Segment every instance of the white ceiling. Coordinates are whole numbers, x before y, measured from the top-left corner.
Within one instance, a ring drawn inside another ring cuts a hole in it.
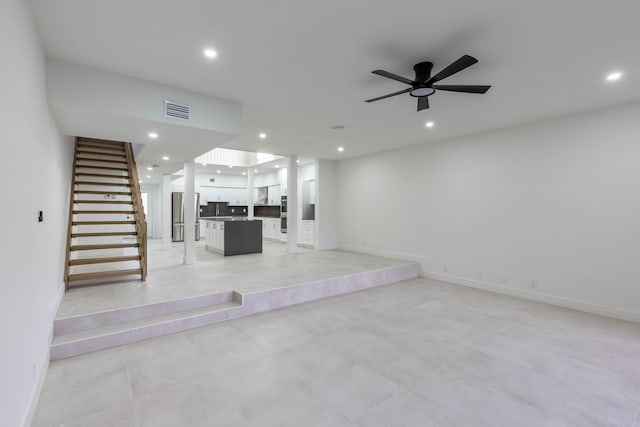
[[[638,53],[640,2],[630,0],[496,1],[449,0],[443,3],[420,0],[322,0],[247,0],[241,1],[199,0],[164,1],[150,0],[30,0],[47,56],[66,60],[243,103],[244,124],[240,136],[223,146],[230,148],[321,158],[345,158],[610,105],[640,99],[640,58]],[[485,95],[440,92],[430,97],[431,109],[416,113],[416,101],[407,94],[368,105],[362,100],[404,89],[405,85],[371,74],[372,70],[381,68],[413,79],[413,64],[427,60],[434,62],[435,73],[465,53],[480,59],[478,64],[440,83],[445,84],[490,84],[494,87]],[[614,84],[603,81],[611,70],[623,70],[624,78]],[[216,60],[206,60],[201,53],[204,46],[212,46],[219,52]],[[344,124],[347,130],[333,131],[331,125]],[[435,128],[425,129],[426,120],[435,120]],[[265,142],[257,138],[260,131],[269,134]],[[342,154],[335,151],[340,144],[346,148]]]

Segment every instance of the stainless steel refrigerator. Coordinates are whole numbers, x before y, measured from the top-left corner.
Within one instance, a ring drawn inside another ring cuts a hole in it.
[[[180,192],[172,192],[172,241],[176,242],[179,241],[184,241],[184,193]],[[200,226],[199,221],[200,217],[199,200],[199,193],[195,193],[194,206],[196,218],[195,223],[195,239],[197,242],[200,238]]]

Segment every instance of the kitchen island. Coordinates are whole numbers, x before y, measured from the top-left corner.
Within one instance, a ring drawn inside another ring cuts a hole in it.
[[[206,248],[213,251],[220,253],[226,256],[256,253],[262,253],[262,221],[258,220],[249,220],[245,217],[201,217],[205,224]]]

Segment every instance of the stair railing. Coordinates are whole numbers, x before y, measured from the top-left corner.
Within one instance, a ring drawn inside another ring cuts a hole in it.
[[[147,274],[147,226],[142,201],[136,164],[133,154],[131,143],[124,143],[130,180],[130,186],[132,193],[132,199],[134,207],[137,235],[137,241],[139,249],[140,258],[141,278],[143,282],[146,280]]]
[[[72,236],[72,228],[75,192],[77,155],[78,145],[78,138],[75,139],[74,146],[71,186],[69,197],[69,204],[68,221],[66,250],[64,276],[63,278],[65,286],[65,290],[69,289],[70,260],[71,252],[70,253]]]

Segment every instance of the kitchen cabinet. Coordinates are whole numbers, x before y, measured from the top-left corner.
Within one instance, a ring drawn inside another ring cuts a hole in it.
[[[268,187],[268,204],[271,205],[280,205],[281,203],[281,198],[280,185],[274,185]]]
[[[280,241],[280,218],[272,218],[260,217],[262,218],[256,218],[262,220],[263,239],[277,240]]]
[[[206,248],[222,253],[224,253],[224,229],[225,225],[223,221],[216,221],[206,220]]]
[[[314,234],[315,220],[302,220],[302,228],[300,234],[299,243],[303,245],[310,246],[314,246]]]

